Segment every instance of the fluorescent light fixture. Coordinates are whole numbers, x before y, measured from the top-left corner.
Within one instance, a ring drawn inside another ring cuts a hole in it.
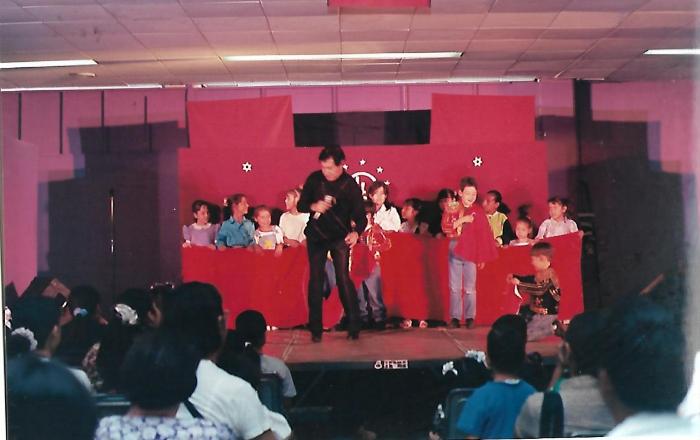
[[[357,53],[347,54],[343,53],[329,54],[303,54],[281,55],[248,55],[226,56],[223,58],[227,61],[239,62],[272,61],[325,61],[348,60],[377,60],[396,59],[400,60],[413,59],[441,59],[460,58],[463,52],[388,52],[386,53]]]
[[[236,87],[241,88],[252,87],[319,86],[340,86],[363,85],[386,85],[409,84],[441,84],[464,83],[498,83],[521,82],[532,82],[537,81],[537,77],[519,76],[505,76],[503,77],[462,77],[407,79],[365,80],[307,81],[302,80],[294,81],[266,81],[226,82],[204,83],[192,86],[206,88],[213,87]]]
[[[700,55],[700,48],[687,48],[683,49],[650,49],[643,53],[646,55],[685,55],[683,56],[693,55],[697,56]]]
[[[34,68],[66,67],[81,66],[95,65],[98,63],[91,59],[80,59],[78,60],[61,60],[39,61],[6,62],[0,62],[0,69],[11,69]]]
[[[125,85],[85,86],[60,86],[38,87],[29,87],[7,88],[0,89],[0,91],[5,92],[43,91],[74,91],[97,90],[113,90],[136,89],[152,89],[163,88],[163,85],[159,84],[129,84]]]

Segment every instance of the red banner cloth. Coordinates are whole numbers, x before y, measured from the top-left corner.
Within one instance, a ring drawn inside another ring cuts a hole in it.
[[[189,131],[192,149],[248,149],[252,148],[259,149],[281,148],[288,149],[295,148],[291,96],[277,96],[264,98],[208,101],[191,101],[187,103]]]
[[[203,248],[187,248],[182,250],[182,272],[184,281],[201,281],[214,284],[222,294],[224,306],[229,312],[229,326],[238,313],[247,309],[257,309],[264,313],[269,324],[279,327],[291,327],[306,323],[308,319],[307,296],[308,264],[306,248],[287,248],[281,257],[277,258],[270,254],[258,255],[242,249],[215,251]],[[381,261],[383,293],[388,315],[419,319],[427,318],[447,321],[449,317],[448,248],[449,241],[406,234],[391,234],[392,248],[382,253]],[[526,274],[533,273],[529,254],[530,246],[499,249],[499,258],[477,273],[477,324],[489,325],[502,314],[517,312],[520,301],[513,293],[513,287],[504,282],[508,273]],[[568,320],[584,310],[580,266],[581,242],[578,233],[547,239],[554,247],[553,266],[559,276],[562,294],[559,317]],[[365,249],[358,247],[353,252],[352,276],[357,285],[367,276],[372,266],[372,257]],[[330,327],[340,319],[342,309],[336,292],[324,304],[324,326]]]
[[[471,143],[480,143],[503,142],[507,143],[532,142],[535,138],[535,105],[533,96],[490,96],[433,94],[432,99],[430,144],[456,144],[467,140]],[[506,160],[506,155],[501,158]]]

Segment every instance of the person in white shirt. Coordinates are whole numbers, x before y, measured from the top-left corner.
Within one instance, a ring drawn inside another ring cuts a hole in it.
[[[194,345],[201,359],[197,368],[197,386],[188,400],[195,411],[183,404],[178,410],[177,418],[191,418],[200,415],[209,420],[227,425],[232,429],[236,438],[245,439],[270,440],[288,438],[291,434],[291,429],[282,415],[271,412],[261,403],[255,390],[244,380],[226,373],[215,364],[218,352],[222,346],[226,333],[226,319],[223,312],[221,296],[214,286],[205,283],[191,282],[180,286],[172,293],[162,326],[163,330],[175,332],[182,341]]]
[[[700,425],[678,415],[677,410],[687,391],[684,364],[685,343],[680,323],[676,322],[672,313],[646,297],[639,296],[618,304],[611,309],[604,332],[607,339],[602,348],[601,365],[598,375],[599,385],[604,400],[618,426],[608,433],[608,437],[622,437],[639,436],[656,437],[677,436],[700,439]]]
[[[361,320],[366,327],[369,323],[370,307],[375,328],[381,330],[386,327],[386,308],[383,302],[381,291],[380,267],[377,263],[368,278],[364,280],[358,291],[360,314]],[[370,186],[367,193],[374,207],[373,220],[373,224],[379,226],[383,231],[390,232],[398,232],[401,227],[401,220],[397,210],[389,204],[389,188],[387,184],[381,181],[375,181]],[[361,287],[364,285],[364,292]]]
[[[553,197],[548,200],[549,212],[550,218],[546,220],[541,224],[536,237],[537,240],[564,235],[579,231],[576,222],[568,218],[568,202],[557,197]]]
[[[256,253],[261,254],[265,251],[273,251],[275,256],[278,257],[282,255],[283,247],[283,233],[280,227],[276,225],[272,225],[272,217],[270,208],[262,204],[254,210],[254,218],[258,226],[253,235],[255,246],[254,248]]]
[[[309,213],[302,213],[298,211],[297,206],[300,197],[300,193],[298,189],[292,189],[286,192],[285,203],[287,211],[280,216],[279,225],[282,230],[284,238],[284,245],[291,247],[297,247],[305,242],[306,238],[304,233],[309,217]]]

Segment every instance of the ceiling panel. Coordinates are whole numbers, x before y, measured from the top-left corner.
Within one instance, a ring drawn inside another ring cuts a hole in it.
[[[484,28],[547,28],[557,16],[557,13],[545,12],[541,13],[489,13],[480,27]]]
[[[260,17],[264,16],[263,10],[258,2],[243,2],[239,3],[231,2],[191,2],[187,3],[183,2],[182,7],[187,15],[192,18],[213,17]]]
[[[309,16],[302,19],[297,17],[280,16],[270,17],[268,18],[270,28],[274,31],[307,31],[311,29],[318,31],[334,31],[338,32],[340,29],[340,22],[338,16],[329,15],[324,16]]]
[[[5,39],[13,38],[36,37],[49,37],[57,35],[52,28],[41,22],[31,22],[29,23],[12,23],[0,25],[0,38]]]
[[[328,41],[309,43],[276,43],[276,53],[289,55],[298,54],[318,54],[341,53],[341,43],[337,40],[328,40]]]
[[[408,52],[421,52],[444,51],[464,51],[468,45],[464,41],[458,40],[444,40],[432,41],[428,40],[414,41],[410,40],[406,42],[405,49]]]
[[[566,7],[565,9],[571,11],[615,12],[631,12],[638,9],[642,5],[648,2],[650,0],[572,0]]]
[[[337,35],[341,36],[342,41],[387,41],[405,41],[409,35],[409,30],[374,30],[372,31],[343,31]]]
[[[478,28],[483,20],[487,14],[473,14],[459,13],[447,14],[431,12],[428,11],[424,12],[418,11],[413,17],[410,25],[411,29],[455,29]]]
[[[495,12],[519,13],[520,12],[559,12],[568,4],[570,0],[538,0],[534,1],[516,0],[496,0],[490,11]]]
[[[635,12],[626,17],[620,26],[623,28],[662,28],[683,26],[693,22],[695,16],[686,12],[646,12]]]
[[[559,14],[551,24],[552,28],[562,28],[566,29],[575,28],[593,29],[600,28],[610,29],[614,28],[625,18],[626,14],[619,12],[568,12],[566,11]]]
[[[489,11],[495,0],[472,0],[468,1],[460,0],[431,0],[431,11],[441,13],[485,13]]]
[[[397,13],[387,14],[355,13],[350,13],[343,10],[340,16],[340,25],[343,30],[373,30],[377,29],[388,30],[408,30],[410,26],[413,17],[413,13],[395,14]]]

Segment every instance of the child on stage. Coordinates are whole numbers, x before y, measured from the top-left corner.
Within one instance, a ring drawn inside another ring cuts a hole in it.
[[[515,227],[515,231],[516,239],[510,241],[509,246],[527,246],[532,244],[535,242],[532,238],[533,228],[533,224],[531,220],[527,217],[519,217],[516,221]]]
[[[538,240],[551,237],[559,236],[578,231],[578,228],[575,221],[571,220],[568,216],[568,203],[558,197],[553,197],[548,200],[550,218],[544,221],[540,226],[536,239]]]
[[[451,320],[447,326],[457,329],[460,325],[460,318],[464,317],[467,328],[473,328],[476,311],[476,285],[477,267],[482,268],[486,262],[494,260],[498,257],[493,234],[483,209],[475,203],[477,199],[477,185],[475,180],[469,176],[461,179],[459,192],[460,202],[449,203],[443,214],[442,226],[444,235],[452,240],[449,245],[449,268],[450,312]]]
[[[527,333],[528,341],[535,341],[554,334],[556,326],[561,295],[557,274],[551,266],[553,251],[551,244],[544,242],[539,242],[532,246],[531,255],[532,264],[535,271],[535,275],[508,275],[507,281],[517,287],[519,291],[530,295],[530,301],[528,305],[521,307],[519,314],[527,320]]]
[[[282,230],[278,225],[272,225],[271,209],[263,205],[256,208],[254,212],[254,218],[258,225],[253,235],[255,244],[255,249],[256,253],[261,253],[264,251],[274,251],[274,255],[278,257],[282,255],[284,244],[284,239]]]
[[[428,223],[420,222],[418,219],[422,209],[422,204],[418,198],[410,198],[405,200],[401,212],[401,216],[406,220],[401,225],[399,231],[405,233],[409,233],[421,235],[428,234]]]
[[[250,246],[254,243],[253,236],[255,229],[253,223],[245,217],[249,209],[249,205],[245,194],[235,194],[226,200],[227,206],[231,208],[231,215],[222,225],[217,235],[216,243],[218,248],[222,250],[228,247],[246,247]]]
[[[195,222],[189,225],[183,226],[183,234],[184,242],[182,246],[187,248],[194,246],[207,247],[211,249],[216,249],[215,243],[219,228],[218,224],[212,225],[209,221],[209,211],[207,202],[200,200],[196,200],[192,205],[192,210]]]
[[[292,189],[286,192],[285,200],[285,204],[287,211],[280,216],[279,226],[282,230],[284,238],[284,245],[291,247],[297,247],[305,242],[306,238],[304,234],[304,230],[309,219],[309,213],[300,213],[296,207],[300,197],[300,193],[298,189]]]
[[[371,202],[369,215],[371,215],[372,222],[368,224],[366,233],[371,237],[375,237],[379,240],[385,240],[386,238],[383,232],[398,232],[401,225],[400,217],[396,209],[388,203],[389,189],[385,182],[375,181],[369,186],[368,193]],[[380,267],[377,261],[371,274],[363,282],[367,296],[366,300],[362,289],[358,288],[358,292],[360,311],[360,317],[364,325],[369,322],[369,314],[368,305],[371,309],[375,327],[380,330],[386,328],[386,308],[382,300],[381,289]],[[372,251],[373,243],[367,243]],[[371,228],[380,229],[376,232]],[[380,246],[384,243],[374,243]]]
[[[497,246],[507,245],[514,237],[513,231],[507,215],[511,211],[502,201],[502,196],[500,192],[496,190],[491,190],[487,192],[482,205],[493,233]]]

